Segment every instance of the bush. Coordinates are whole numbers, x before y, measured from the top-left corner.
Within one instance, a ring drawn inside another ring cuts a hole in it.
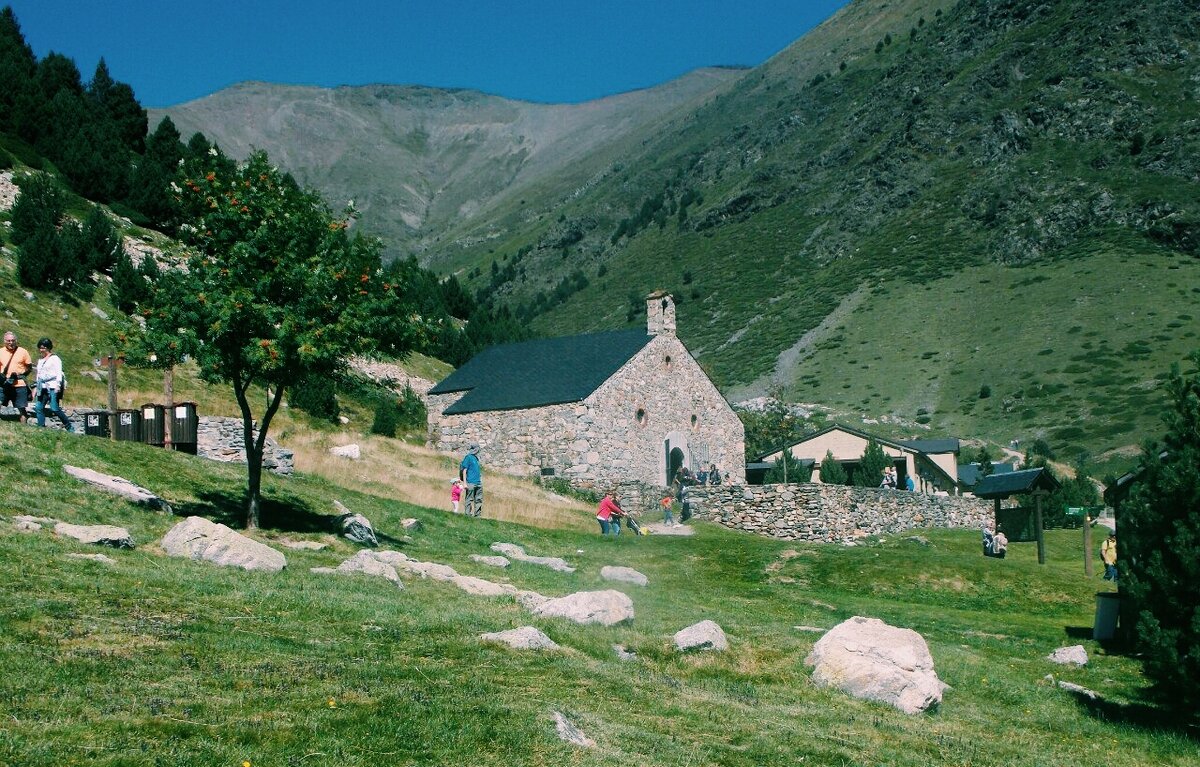
[[[782,456],[766,474],[763,482],[770,484],[781,483],[785,482],[785,462],[786,464],[786,480],[788,484],[810,482],[813,469],[811,464],[803,464],[786,450]]]
[[[395,401],[390,397],[384,397],[379,399],[376,405],[373,422],[370,430],[372,434],[393,438],[395,437],[399,419],[399,410]]]
[[[394,438],[398,430],[408,433],[421,432],[425,429],[427,421],[427,410],[421,399],[407,383],[398,400],[390,396],[380,398],[377,403],[371,433]]]
[[[1145,672],[1174,710],[1184,712],[1200,710],[1200,610],[1195,590],[1200,579],[1200,370],[1194,369],[1184,376],[1175,365],[1166,386],[1172,408],[1166,416],[1167,432],[1161,444],[1147,445],[1140,463],[1141,479],[1120,511],[1121,536],[1119,556],[1121,590],[1133,603],[1137,612],[1136,637],[1143,655]],[[1200,350],[1189,357],[1200,368]]]
[[[848,476],[845,468],[835,459],[830,450],[820,464],[820,479],[822,483],[828,484],[845,485],[847,482]]]
[[[857,469],[854,473],[854,485],[862,487],[876,487],[880,485],[884,469],[891,464],[891,460],[886,454],[879,443],[870,439]]]
[[[288,399],[289,406],[303,411],[317,418],[336,423],[341,412],[336,399],[334,381],[328,376],[311,375],[301,379],[292,386]]]

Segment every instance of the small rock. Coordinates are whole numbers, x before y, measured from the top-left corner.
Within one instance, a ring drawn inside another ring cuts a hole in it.
[[[827,630],[822,628],[812,626],[804,625],[793,626],[794,630],[805,632],[822,633]]]
[[[539,650],[553,650],[561,648],[544,633],[532,625],[518,628],[502,632],[487,633],[481,634],[480,639],[486,642],[493,642],[506,644],[516,649]]]
[[[358,460],[362,457],[359,445],[353,443],[347,445],[334,447],[329,449],[329,453],[333,455],[346,458],[352,460]]]
[[[339,415],[338,420],[341,425],[347,425],[350,423],[350,419],[343,415]]]
[[[517,591],[516,587],[506,584],[500,584],[472,576],[456,575],[450,580],[459,588],[471,595],[493,597],[507,595],[515,595]]]
[[[295,550],[320,551],[327,548],[329,544],[313,541],[298,541],[282,540],[277,543],[283,547]]]
[[[565,560],[557,557],[528,556],[520,545],[496,542],[490,545],[491,550],[518,561],[545,566],[557,572],[570,573],[575,572],[575,568],[570,566]]]
[[[16,529],[27,532],[35,532],[41,530],[44,525],[50,525],[55,524],[57,520],[26,515],[19,515],[14,517],[12,523]]]
[[[613,647],[614,652],[619,660],[626,661],[632,661],[637,659],[636,653],[627,649],[624,645],[616,644]]]
[[[73,559],[88,560],[102,563],[110,565],[115,565],[117,561],[104,554],[94,554],[70,553],[66,555]]]
[[[106,525],[83,526],[59,522],[55,525],[54,532],[58,535],[73,538],[86,544],[106,546],[117,548],[134,548],[134,541],[126,529],[119,527]]]
[[[556,733],[561,740],[582,747],[592,748],[596,745],[594,741],[589,738],[577,727],[568,720],[562,713],[555,711],[553,714],[556,725]]]
[[[414,532],[419,530],[422,528],[422,524],[420,520],[415,518],[409,518],[402,520],[400,524],[401,528],[407,532]]]
[[[504,568],[509,567],[510,562],[506,557],[500,556],[491,556],[472,554],[470,558],[474,561],[478,563],[493,567]]]
[[[722,628],[712,620],[705,620],[681,630],[674,635],[673,640],[676,648],[681,652],[694,651],[723,651],[728,649],[728,641]]]
[[[36,301],[35,296],[32,292],[28,291],[23,291],[24,298],[28,301]]]
[[[109,320],[109,315],[104,310],[96,306],[91,306],[91,313],[102,320]]]
[[[1052,662],[1065,665],[1070,664],[1081,666],[1088,664],[1088,656],[1085,648],[1081,645],[1074,645],[1076,646],[1062,647],[1057,649],[1046,658]]]
[[[616,566],[603,566],[600,573],[602,578],[606,580],[631,583],[637,585],[644,586],[648,585],[648,580],[647,576],[632,568]]]

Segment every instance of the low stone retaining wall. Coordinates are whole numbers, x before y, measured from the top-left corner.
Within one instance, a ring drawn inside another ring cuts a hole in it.
[[[244,445],[242,418],[210,416],[199,416],[197,428],[197,455],[201,457],[224,462],[246,463],[246,456]],[[269,436],[264,444],[263,469],[278,475],[288,476],[294,472],[294,452],[282,447]]]
[[[894,534],[913,528],[978,528],[992,519],[993,509],[991,502],[971,497],[929,495],[901,490],[806,483],[751,486],[727,485],[688,488],[685,495],[695,517],[733,528],[780,539],[819,542],[842,542],[869,535]]]

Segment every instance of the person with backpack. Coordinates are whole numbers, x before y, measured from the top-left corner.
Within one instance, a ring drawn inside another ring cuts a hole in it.
[[[45,428],[45,413],[47,409],[60,420],[68,432],[74,432],[72,423],[61,407],[61,400],[66,388],[66,381],[61,358],[52,352],[53,344],[51,338],[43,337],[36,344],[40,356],[36,370],[36,401],[35,410],[38,427]]]

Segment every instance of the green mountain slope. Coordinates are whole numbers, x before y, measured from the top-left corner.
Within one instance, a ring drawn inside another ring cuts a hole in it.
[[[1200,64],[1200,6],[1184,0],[1034,2],[1030,0],[858,0],[765,64],[677,103],[617,141],[545,174],[481,175],[480,194],[467,201],[449,192],[421,235],[423,263],[465,276],[475,289],[549,335],[640,323],[642,294],[666,287],[679,299],[680,334],[718,383],[735,398],[774,392],[791,401],[819,402],[841,417],[887,419],[900,432],[936,431],[1001,440],[1047,438],[1060,452],[1123,452],[1157,430],[1155,379],[1193,345],[1200,304],[1194,270],[1200,251]],[[212,135],[250,120],[213,112],[194,126]],[[445,164],[421,166],[430,189],[451,176]],[[314,172],[308,179],[325,189],[354,187],[355,177],[322,182]],[[473,148],[458,135],[446,137],[445,150]],[[985,383],[993,397],[967,405]],[[287,140],[320,147],[303,132]]]

